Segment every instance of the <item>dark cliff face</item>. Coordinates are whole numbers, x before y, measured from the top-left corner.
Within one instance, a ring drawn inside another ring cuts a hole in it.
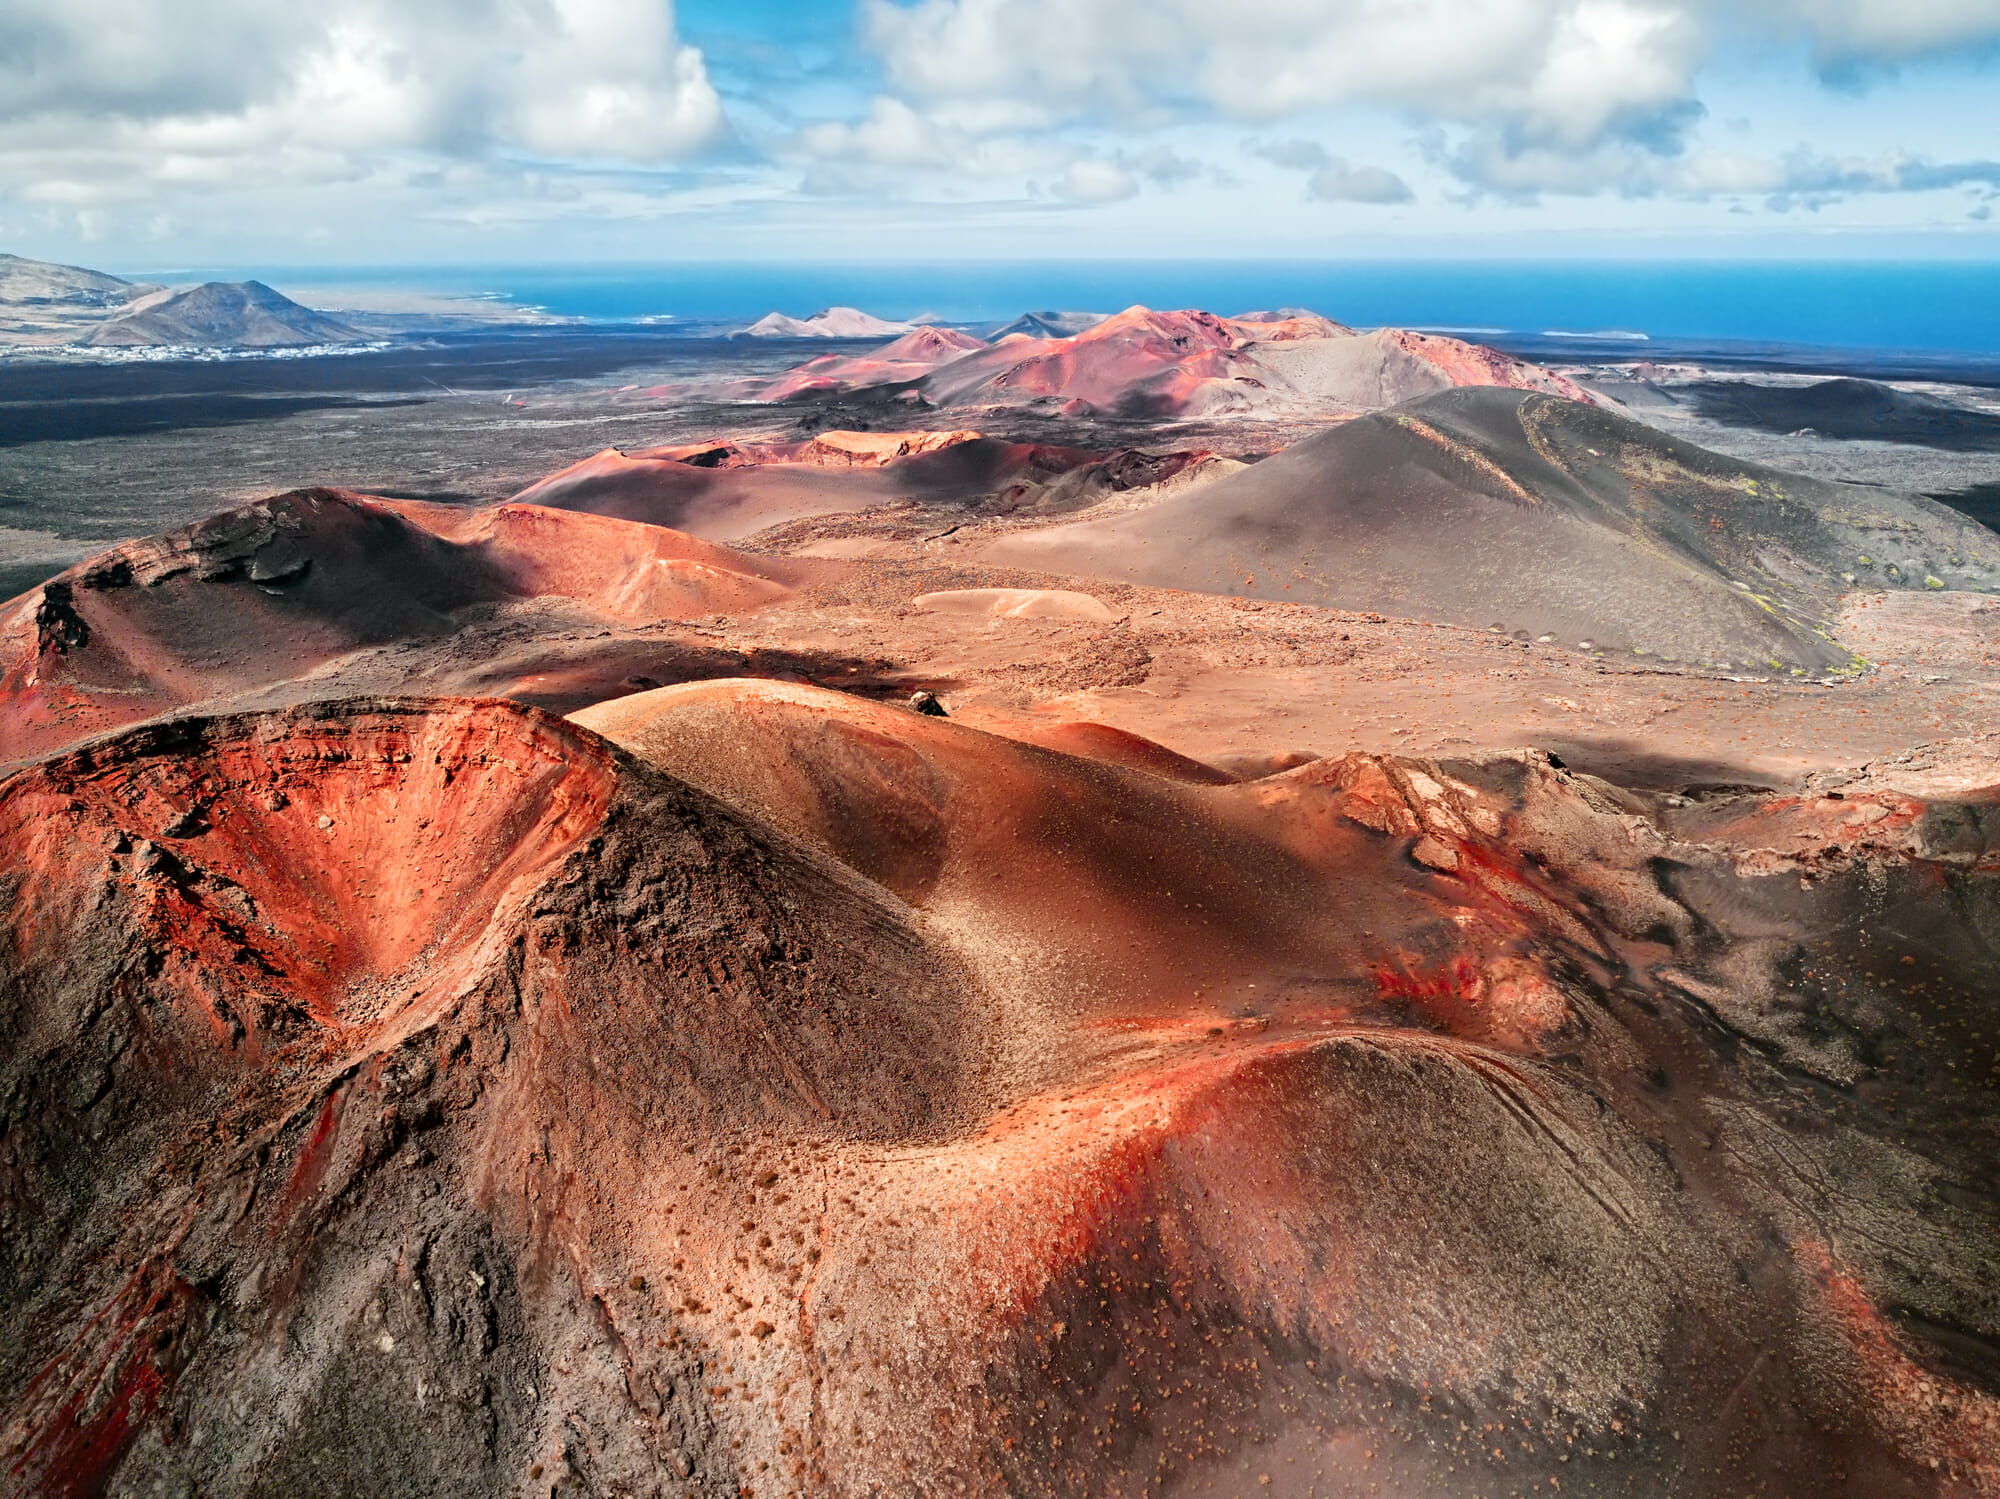
[[[1243,786],[1164,780],[809,689],[724,684],[633,700],[598,734],[501,702],[369,700],[136,729],[0,782],[0,875],[15,919],[0,964],[0,1471],[16,1493],[1025,1492],[1479,1492],[1559,1483],[1611,1492],[1982,1493],[1995,1482],[1995,871],[1991,809],[1865,789],[1805,800],[1736,792],[1672,809],[1527,756],[1436,762],[1349,756]],[[1291,942],[1227,948],[1260,905]]]

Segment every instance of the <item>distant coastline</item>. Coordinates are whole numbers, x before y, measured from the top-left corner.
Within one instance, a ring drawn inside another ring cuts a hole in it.
[[[1351,325],[1468,329],[1511,350],[1563,330],[1643,336],[1646,348],[1857,350],[1912,356],[1968,355],[2000,361],[2000,264],[1981,262],[1822,261],[1804,262],[1414,261],[1234,262],[1087,262],[798,266],[694,263],[566,268],[523,266],[386,268],[250,266],[119,270],[146,280],[261,279],[315,309],[449,314],[488,324],[620,324],[701,337],[748,324],[774,311],[801,318],[839,304],[898,321],[980,322],[1013,317],[1026,308],[1200,307],[1232,313],[1258,308],[1304,306]],[[1570,344],[1637,342],[1596,337],[1561,340]]]

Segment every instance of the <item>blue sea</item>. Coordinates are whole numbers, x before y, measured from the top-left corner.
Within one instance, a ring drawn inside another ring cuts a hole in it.
[[[966,322],[1007,319],[1030,309],[1114,311],[1135,303],[1223,312],[1303,306],[1352,325],[1431,328],[1503,343],[1546,341],[1643,349],[1646,344],[1880,351],[2000,358],[2000,262],[1525,262],[1398,261],[1233,263],[1142,261],[899,265],[696,264],[389,268],[241,267],[143,272],[160,280],[257,277],[302,297],[319,287],[368,285],[477,296],[595,323],[748,321],[775,309],[802,316],[831,305],[852,305],[884,317]]]

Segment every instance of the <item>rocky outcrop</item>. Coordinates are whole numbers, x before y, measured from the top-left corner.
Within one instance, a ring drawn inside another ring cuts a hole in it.
[[[583,618],[635,625],[756,607],[787,595],[800,570],[777,559],[755,559],[668,529],[521,504],[467,510],[315,489],[295,492],[224,512],[179,531],[118,545],[20,598],[0,620],[0,764],[70,745],[89,734],[180,708],[304,678],[360,650],[448,641],[472,615],[531,603],[567,605]]]

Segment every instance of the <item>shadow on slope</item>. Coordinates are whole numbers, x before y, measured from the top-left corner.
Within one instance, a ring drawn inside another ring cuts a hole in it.
[[[1850,587],[1946,587],[1945,580],[2000,575],[2000,542],[1935,501],[1805,479],[1724,458],[1607,411],[1548,396],[1501,389],[1456,389],[1344,424],[1200,490],[1126,515],[1010,536],[986,548],[986,557],[1047,571],[1420,617],[1676,661],[1806,673],[1844,669],[1852,660],[1829,634],[1837,601]]]
[[[1839,378],[1805,386],[1771,386],[1739,381],[1708,381],[1688,387],[1702,416],[1725,424],[1789,434],[1805,428],[1829,438],[1904,443],[1962,452],[2000,452],[2000,415],[1967,410],[1938,399],[1861,379]]]

